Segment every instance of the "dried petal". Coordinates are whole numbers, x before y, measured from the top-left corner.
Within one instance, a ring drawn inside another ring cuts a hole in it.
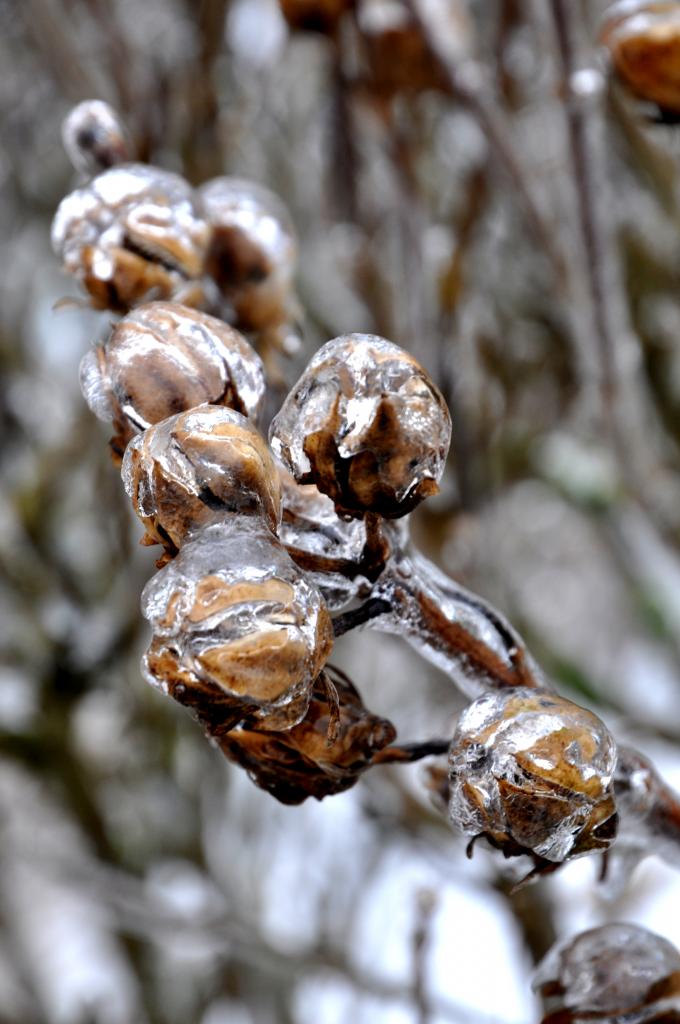
[[[62,129],[62,138],[65,149],[74,168],[87,175],[94,175],[118,164],[128,162],[131,156],[131,148],[127,134],[118,114],[109,104],[99,100],[86,100],[75,106],[63,122]]]
[[[142,665],[147,680],[195,710],[214,736],[228,729],[245,714],[252,713],[270,728],[288,728],[304,718],[315,680],[332,650],[332,624],[321,595],[292,561],[273,535],[256,519],[231,515],[226,522],[206,528],[182,549],[176,558],[153,577],[142,594],[142,612],[152,625],[153,638]]]
[[[364,706],[360,696],[349,680],[334,673],[332,678],[339,698],[340,716],[338,734],[332,743],[328,741],[330,715],[327,685],[323,674],[315,683],[311,701],[304,719],[296,726],[283,732],[273,732],[243,724],[222,739],[221,746],[228,758],[246,769],[254,782],[285,804],[299,804],[311,795],[320,800],[326,796],[344,791],[354,785],[363,771],[370,766],[374,755],[395,739],[396,731],[390,722],[369,712]]]
[[[614,70],[621,81],[640,99],[656,104],[662,111],[672,114],[680,114],[680,8],[677,2],[651,2],[647,0],[623,0],[607,10],[600,34],[600,41],[608,50]]]
[[[361,519],[368,510],[391,519],[407,514],[424,498],[437,492],[450,441],[451,423],[442,395],[416,360],[396,345],[373,335],[353,334],[331,340],[316,353],[271,425],[271,445],[299,483],[313,483],[334,501],[337,513]]]
[[[256,421],[265,393],[264,371],[260,359],[243,336],[220,320],[177,303],[155,302],[138,307],[115,325],[108,340],[85,355],[81,364],[81,387],[90,407],[101,418],[114,421],[117,428],[116,447],[122,451],[133,435],[174,414],[206,403],[228,406]]]
[[[508,855],[530,853],[555,864],[587,852],[606,849],[614,840],[616,832],[616,813],[612,784],[617,755],[614,739],[598,717],[567,700],[544,691],[520,687],[484,695],[472,703],[462,714],[452,743],[449,760],[451,795],[449,810],[452,823],[470,836],[484,835]]]
[[[544,1024],[557,1020],[572,1024],[582,1021],[598,1021],[604,1024],[647,1024],[654,1022],[680,1020],[680,955],[673,945],[660,936],[639,926],[626,923],[610,923],[584,932],[565,943],[560,943],[550,951],[537,970],[533,988],[553,1003],[555,1012],[546,1017]]]
[[[186,286],[187,279],[198,279],[202,273],[210,233],[192,189],[181,176],[156,167],[139,164],[126,164],[110,168],[61,201],[52,225],[52,243],[55,251],[63,260],[65,269],[78,278],[88,292],[95,307],[123,311],[152,297],[173,298]]]
[[[142,521],[151,540],[163,544],[170,555],[174,554],[191,534],[205,525],[220,521],[231,511],[260,518],[275,532],[280,516],[280,490],[276,467],[266,443],[249,421],[236,411],[220,406],[203,405],[165,420],[133,438],[127,447],[122,468],[123,481],[136,513]]]
[[[296,263],[296,244],[294,230],[288,214],[278,197],[262,186],[236,178],[220,177],[208,182],[200,188],[199,194],[212,231],[212,238],[206,265],[208,271],[234,309],[236,325],[245,330],[259,330],[284,324],[290,319],[292,282]]]

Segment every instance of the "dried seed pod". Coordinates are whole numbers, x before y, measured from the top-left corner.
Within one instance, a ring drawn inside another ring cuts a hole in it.
[[[67,271],[77,277],[88,293],[95,308],[123,311],[151,298],[178,298],[191,291],[187,283],[201,277],[210,231],[188,182],[178,175],[156,167],[139,164],[123,164],[109,169],[63,199],[52,223],[52,245]],[[200,287],[195,284],[197,302],[202,295]]]
[[[126,450],[122,468],[123,481],[136,513],[144,524],[150,543],[161,543],[171,557],[194,531],[222,519],[229,512],[257,516],[275,533],[280,517],[280,488],[277,469],[266,442],[247,419],[234,410],[219,406],[203,405],[162,421],[131,440]]]
[[[356,0],[278,0],[283,15],[289,26],[295,30],[310,31],[333,35],[343,14],[355,6]]]
[[[221,739],[221,747],[228,758],[247,770],[254,783],[285,804],[299,804],[310,796],[320,799],[346,790],[354,785],[363,771],[370,767],[373,757],[395,739],[396,731],[389,721],[373,714],[366,709],[358,692],[348,679],[333,672],[332,679],[339,701],[339,721],[335,738],[329,742],[328,732],[331,715],[328,697],[328,687],[323,674],[315,683],[310,704],[305,716],[299,724],[285,731],[273,732],[244,723]]]
[[[306,713],[314,683],[332,650],[332,622],[320,594],[295,565],[270,531],[257,519],[234,514],[222,523],[206,528],[184,546],[176,558],[153,577],[142,594],[142,611],[153,627],[153,638],[142,665],[147,680],[195,710],[211,735],[219,736],[248,713],[271,729],[289,728],[299,722]]]
[[[616,76],[637,98],[657,105],[663,113],[672,116],[680,115],[680,4],[675,0],[623,0],[612,5],[605,14],[600,33],[600,43],[607,49]]]
[[[117,433],[111,445],[120,455],[133,435],[172,415],[206,403],[227,406],[254,420],[259,415],[265,392],[264,371],[259,357],[241,334],[218,319],[176,303],[156,302],[137,307],[115,325],[108,340],[85,355],[81,364],[81,386],[89,406],[100,418],[114,423]]]
[[[587,852],[607,849],[616,837],[617,818],[612,783],[617,755],[615,741],[597,716],[565,699],[545,691],[520,687],[481,696],[462,713],[449,754],[451,796],[449,810],[452,822],[469,836],[484,836],[508,856],[525,853],[556,864]]]
[[[118,114],[109,104],[99,100],[87,100],[80,103],[73,108],[62,124],[62,140],[68,156],[74,168],[86,175],[95,175],[117,164],[129,162],[131,158],[131,147],[126,131]]]
[[[198,190],[212,233],[206,265],[207,270],[233,308],[236,326],[248,332],[278,327],[288,322],[293,314],[292,288],[297,252],[294,230],[287,211],[276,195],[258,184],[231,177],[220,177],[207,182]]]
[[[672,944],[660,936],[637,925],[625,923],[610,923],[581,933],[567,942],[556,944],[538,967],[533,986],[551,1006],[551,1011],[544,1019],[543,1024],[578,1024],[596,1020],[602,1024],[669,1024],[680,1021],[680,954]]]
[[[331,340],[316,353],[274,419],[270,433],[272,447],[300,483],[313,483],[334,501],[338,514],[360,519],[368,512],[395,519],[410,512],[421,500],[437,492],[450,441],[451,423],[445,401],[425,371],[410,354],[388,341],[372,335],[352,334]]]

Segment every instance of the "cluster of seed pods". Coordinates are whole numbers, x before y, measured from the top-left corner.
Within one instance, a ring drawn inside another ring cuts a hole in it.
[[[124,313],[106,340],[87,353],[80,368],[83,393],[94,413],[113,425],[112,454],[144,533],[143,543],[160,546],[159,570],[143,590],[142,609],[153,630],[142,668],[146,680],[192,710],[213,742],[259,786],[287,805],[344,791],[373,765],[447,754],[447,765],[431,761],[432,790],[454,827],[474,841],[481,837],[507,857],[529,856],[535,877],[577,856],[610,850],[621,828],[621,861],[636,862],[656,837],[675,855],[680,827],[676,798],[635,751],[621,750],[597,716],[552,693],[517,633],[496,610],[449,579],[410,546],[407,516],[438,489],[449,452],[451,422],[443,397],[415,358],[385,339],[357,333],[329,341],[314,355],[271,423],[268,443],[258,429],[266,392],[264,364],[240,328],[252,334],[281,327],[292,309],[294,233],[281,206],[256,186],[221,178],[194,191],[175,174],[129,162],[129,147],[117,118],[103,104],[78,107],[65,126],[65,141],[78,169],[96,176],[63,201],[54,220],[54,245],[97,306]],[[367,710],[355,685],[328,664],[335,638],[360,624],[403,635],[423,656],[440,667],[471,700],[451,738],[398,747],[392,722]],[[544,1024],[593,1020],[619,1022],[624,1004],[635,1009],[626,1022],[678,1019],[651,1015],[658,995],[675,998],[675,989],[663,987],[672,965],[666,957],[648,986],[582,1001],[584,971],[622,937],[612,934],[571,947],[540,974],[540,989],[563,1000]],[[218,294],[233,323],[197,308]]]

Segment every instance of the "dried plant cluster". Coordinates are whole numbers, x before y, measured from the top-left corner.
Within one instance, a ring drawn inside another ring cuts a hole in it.
[[[62,123],[63,145],[79,180],[53,208],[52,248],[80,289],[82,304],[111,315],[106,329],[80,362],[80,385],[89,409],[111,427],[110,455],[142,530],[140,544],[157,548],[157,569],[140,596],[151,636],[142,660],[143,679],[192,713],[210,743],[202,757],[228,762],[293,816],[350,789],[369,792],[376,779],[404,777],[404,766],[423,761],[402,825],[424,845],[441,822],[460,838],[460,873],[474,871],[463,858],[484,847],[531,945],[544,1024],[680,1024],[680,954],[666,938],[619,921],[557,938],[540,917],[547,878],[576,858],[589,858],[611,891],[622,894],[637,864],[652,854],[680,864],[680,798],[628,739],[614,699],[599,718],[590,680],[564,664],[518,609],[518,630],[489,602],[460,584],[471,521],[497,485],[479,474],[484,452],[512,482],[551,453],[535,441],[544,432],[563,455],[562,493],[588,513],[633,578],[658,536],[670,550],[679,536],[673,444],[680,444],[673,376],[651,365],[651,390],[639,386],[626,290],[640,296],[639,323],[653,321],[633,255],[624,278],[596,120],[606,91],[624,135],[652,178],[662,179],[650,130],[673,133],[680,114],[680,3],[621,0],[606,9],[586,43],[599,48],[596,66],[584,68],[579,15],[570,0],[553,0],[531,16],[550,31],[557,79],[550,102],[562,110],[575,245],[563,244],[492,93],[520,118],[517,78],[527,16],[513,0],[498,3],[498,36],[477,50],[475,4],[440,0],[279,0],[279,16],[300,51],[320,43],[330,68],[328,189],[338,217],[332,242],[343,252],[343,268],[298,267],[300,250],[334,233],[307,215],[303,184],[292,217],[277,194],[241,174],[229,176],[208,143],[219,103],[199,74],[184,83],[197,120],[182,153],[142,132],[131,103],[79,102]],[[389,652],[396,634],[458,690],[464,705],[452,725],[449,708],[428,708],[431,739],[408,733],[397,699],[380,707],[368,678],[336,667],[356,630],[365,630]],[[437,177],[449,145],[426,119],[454,103],[470,145],[486,155],[461,162],[465,196],[452,217],[447,189]],[[506,265],[500,274],[489,260],[489,291],[499,290],[497,310],[464,301],[467,260],[483,232],[486,253],[498,246]],[[418,905],[411,999],[421,1024],[440,1020],[428,1002],[424,960],[434,906],[426,893]],[[461,343],[462,381],[442,342],[472,321],[480,355],[473,374]],[[511,197],[517,219],[503,220],[496,239],[478,211],[493,204],[495,175]],[[586,420],[594,453],[573,471],[561,427]],[[496,327],[519,316],[534,326],[514,367],[515,333],[502,338],[508,363],[498,357]],[[201,61],[213,73],[220,51],[208,4],[201,6]],[[382,165],[357,173],[378,138],[396,186],[381,196]],[[513,264],[513,232],[531,238],[530,273]],[[447,235],[425,227],[427,206],[448,210]],[[451,577],[425,555],[455,548]],[[649,544],[624,553],[634,516]],[[556,338],[548,386],[541,376],[548,336]],[[391,203],[399,229],[396,245],[381,219]],[[327,306],[318,284],[338,270]],[[232,130],[250,116],[245,106],[230,113]],[[235,2],[229,16],[237,26],[247,5]],[[529,315],[533,291],[549,293]],[[491,89],[484,62],[499,72]],[[550,598],[558,619],[562,594]],[[398,265],[402,288],[389,282]]]

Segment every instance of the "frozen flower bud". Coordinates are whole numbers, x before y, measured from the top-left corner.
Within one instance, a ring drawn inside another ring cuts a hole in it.
[[[205,267],[233,308],[236,326],[247,331],[257,331],[286,324],[292,313],[292,290],[297,252],[294,230],[287,211],[276,195],[260,185],[232,177],[220,177],[206,183],[198,191],[213,234]]]
[[[128,162],[131,157],[131,147],[124,127],[116,111],[108,104],[99,100],[86,100],[74,107],[62,124],[62,140],[69,159],[76,170],[88,175],[94,175],[117,164]]]
[[[550,692],[519,687],[484,695],[472,703],[461,716],[450,750],[450,816],[453,824],[471,837],[484,836],[508,856],[525,853],[556,863],[587,852],[607,849],[616,836],[617,818],[612,783],[617,757],[615,742],[603,722],[592,713]]]
[[[81,387],[91,409],[102,419],[114,422],[117,430],[114,446],[121,455],[129,438],[172,415],[206,403],[227,406],[256,421],[264,397],[265,383],[261,360],[243,336],[220,320],[182,305],[168,302],[155,302],[138,307],[115,325],[108,340],[87,353],[81,362]]]
[[[174,559],[151,579],[142,594],[142,609],[153,630],[153,639],[142,664],[146,679],[196,711],[210,733],[219,736],[246,714],[253,715],[270,729],[289,728],[301,721],[307,710],[314,682],[331,652],[333,639],[331,619],[320,595],[267,528],[256,519],[238,515],[201,531]]]
[[[669,1024],[680,1021],[680,955],[674,946],[664,938],[637,925],[625,923],[610,923],[584,932],[552,949],[537,969],[533,986],[552,1008],[542,1024],[577,1024],[594,1021],[604,1024]]]
[[[343,14],[354,7],[356,0],[279,0],[281,10],[287,22],[292,29],[317,32],[324,34],[332,34],[336,29]]]
[[[299,804],[310,796],[320,800],[326,796],[344,791],[354,785],[364,770],[370,767],[374,756],[396,738],[396,731],[389,721],[373,714],[366,709],[359,694],[349,680],[332,675],[339,701],[339,721],[334,739],[329,743],[328,735],[331,716],[327,688],[322,675],[315,683],[308,711],[299,724],[285,731],[269,731],[244,723],[221,740],[222,749],[228,758],[247,770],[254,783],[285,804]]]
[[[52,223],[52,245],[67,271],[77,277],[88,293],[95,308],[124,311],[150,298],[173,298],[190,291],[188,283],[202,276],[209,231],[192,188],[181,176],[159,168],[140,164],[125,164],[110,168],[62,200]]]
[[[171,557],[193,532],[233,512],[260,518],[272,531],[276,531],[280,516],[280,487],[276,467],[266,442],[248,420],[236,411],[224,407],[203,405],[162,421],[131,440],[126,450],[122,468],[123,481],[135,511],[146,528],[149,542],[162,543]]]
[[[421,500],[437,492],[450,442],[451,420],[442,395],[418,362],[400,347],[374,335],[352,334],[331,340],[318,351],[274,418],[270,433],[272,447],[299,483],[315,483],[319,490],[331,498],[339,515],[361,518],[369,511],[393,519],[409,513]]]
[[[600,32],[600,41],[609,54],[615,74],[630,91],[640,99],[657,105],[667,115],[680,115],[680,5],[677,1],[653,2],[649,0],[622,0],[611,6],[605,15]]]

